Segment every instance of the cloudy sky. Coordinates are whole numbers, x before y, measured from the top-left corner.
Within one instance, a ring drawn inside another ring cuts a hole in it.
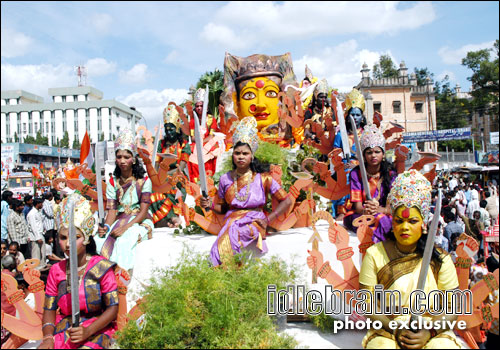
[[[160,120],[162,111],[169,101],[182,102],[190,86],[195,84],[204,72],[223,68],[224,52],[244,57],[257,53],[276,55],[290,52],[294,62],[294,70],[298,80],[303,77],[306,62],[316,76],[327,79],[330,85],[346,92],[359,82],[361,65],[366,62],[371,68],[381,54],[389,54],[397,65],[404,60],[410,72],[416,67],[427,67],[439,81],[448,74],[453,85],[459,83],[463,90],[468,90],[470,71],[460,64],[468,51],[491,47],[499,32],[499,2],[243,2],[13,2],[1,1],[1,90],[23,89],[48,99],[48,88],[76,86],[78,81],[74,66],[84,64],[88,72],[87,84],[103,91],[104,99],[116,99],[141,111],[150,130]]]

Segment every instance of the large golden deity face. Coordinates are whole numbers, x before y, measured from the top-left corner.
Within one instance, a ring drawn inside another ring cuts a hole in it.
[[[244,83],[239,93],[238,102],[238,115],[239,119],[249,116],[255,117],[257,124],[257,128],[259,131],[268,126],[279,122],[278,109],[278,94],[280,90],[279,86],[272,80],[266,77],[262,76],[253,78]]]
[[[411,246],[416,244],[422,235],[423,218],[419,210],[415,207],[407,208],[403,206],[399,206],[396,210],[394,214],[392,226],[396,241],[403,246]]]

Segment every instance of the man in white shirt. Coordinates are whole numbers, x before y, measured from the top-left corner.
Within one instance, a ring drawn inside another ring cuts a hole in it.
[[[452,191],[453,191],[458,184],[458,182],[455,176],[452,176],[452,179],[449,181],[448,186],[449,190]]]
[[[40,265],[36,268],[39,270],[43,270],[46,266],[46,259],[45,246],[44,233],[43,218],[40,212],[43,206],[43,198],[35,198],[33,202],[33,206],[32,210],[28,213],[27,218],[29,229],[29,239],[31,246],[31,257],[40,260]]]

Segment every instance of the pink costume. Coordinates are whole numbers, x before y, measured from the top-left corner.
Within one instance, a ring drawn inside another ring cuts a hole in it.
[[[116,322],[114,321],[90,337],[85,342],[73,344],[70,340],[66,330],[71,327],[71,296],[67,282],[67,275],[66,266],[68,259],[54,265],[50,270],[46,287],[46,293],[44,310],[60,310],[56,316],[55,349],[74,349],[82,347],[87,347],[95,349],[104,348],[109,348],[111,339],[116,329]],[[87,327],[95,321],[104,311],[106,307],[118,305],[118,298],[117,285],[113,269],[116,264],[109,261],[100,256],[93,256],[88,263],[79,288],[79,292],[81,319],[81,326]]]

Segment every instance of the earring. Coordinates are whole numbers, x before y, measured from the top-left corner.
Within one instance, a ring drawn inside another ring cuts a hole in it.
[[[426,224],[422,225],[422,234],[425,235],[428,233],[427,230],[426,226],[424,225]]]

